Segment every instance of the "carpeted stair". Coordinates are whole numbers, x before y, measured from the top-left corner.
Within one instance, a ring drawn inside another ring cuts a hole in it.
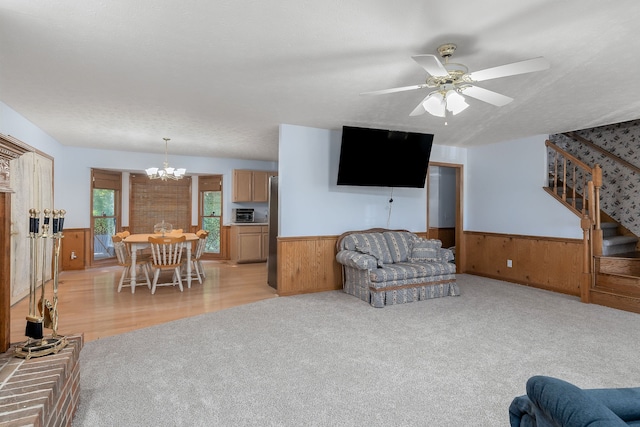
[[[635,252],[637,243],[639,239],[635,236],[619,235],[618,232],[618,224],[614,222],[601,222],[601,228],[603,232],[603,241],[602,256],[608,256],[618,254]]]

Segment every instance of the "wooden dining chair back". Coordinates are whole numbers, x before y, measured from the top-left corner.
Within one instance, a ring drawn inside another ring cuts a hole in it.
[[[166,236],[150,236],[148,240],[150,244],[152,253],[152,265],[155,270],[153,278],[151,293],[154,294],[157,286],[173,286],[178,285],[181,292],[183,291],[182,281],[180,269],[182,262],[182,255],[186,239],[185,235],[177,236],[164,235]],[[173,270],[172,282],[158,284],[160,272],[166,270]]]
[[[191,259],[187,260],[182,264],[185,268],[187,263],[191,263],[191,277],[197,279],[200,284],[202,284],[202,280],[206,277],[203,266],[201,262],[201,257],[204,251],[209,233],[204,230],[200,230],[194,234],[198,235],[198,239],[195,244],[195,248],[192,252]],[[184,267],[183,270],[183,279],[188,277]]]
[[[135,294],[135,285],[132,285],[131,280],[131,275],[132,261],[129,250],[122,237],[117,234],[112,236],[112,240],[117,261],[119,266],[123,267],[117,291],[120,292],[125,285],[131,287],[131,292]],[[140,258],[136,260],[136,264],[135,268],[140,268],[144,273],[146,279],[147,287],[151,289],[151,283],[149,275],[149,258],[140,257]]]

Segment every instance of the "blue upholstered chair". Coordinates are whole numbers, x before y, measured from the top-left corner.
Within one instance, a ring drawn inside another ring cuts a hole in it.
[[[526,388],[527,395],[516,397],[512,402],[509,408],[509,416],[512,427],[587,427],[640,426],[640,388],[582,389],[565,381],[555,378],[543,376],[534,376],[527,381]]]

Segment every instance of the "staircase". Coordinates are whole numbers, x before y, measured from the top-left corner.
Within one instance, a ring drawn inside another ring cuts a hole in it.
[[[554,161],[549,168],[548,186],[543,189],[581,218],[581,226],[585,232],[585,255],[583,269],[585,280],[581,286],[581,300],[609,307],[640,313],[640,254],[637,249],[640,239],[605,213],[601,211],[599,189],[602,185],[602,173],[599,165],[591,167],[574,156],[551,143],[546,144],[553,152]]]

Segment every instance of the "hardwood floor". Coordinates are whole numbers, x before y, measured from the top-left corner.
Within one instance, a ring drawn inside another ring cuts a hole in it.
[[[239,265],[215,261],[203,261],[207,278],[200,284],[194,279],[190,290],[184,281],[184,293],[176,287],[158,287],[153,296],[145,284],[136,286],[135,294],[131,293],[130,288],[123,288],[119,294],[117,288],[122,268],[117,266],[78,271],[63,271],[59,277],[59,321],[58,334],[69,335],[83,332],[86,342],[178,319],[216,311],[278,296],[275,290],[267,285],[267,274],[266,263],[244,264]],[[11,307],[11,343],[25,342],[24,335],[28,310],[28,296]],[[47,299],[52,299],[52,286],[48,283],[45,289]],[[45,335],[51,333],[50,329],[45,329]]]

